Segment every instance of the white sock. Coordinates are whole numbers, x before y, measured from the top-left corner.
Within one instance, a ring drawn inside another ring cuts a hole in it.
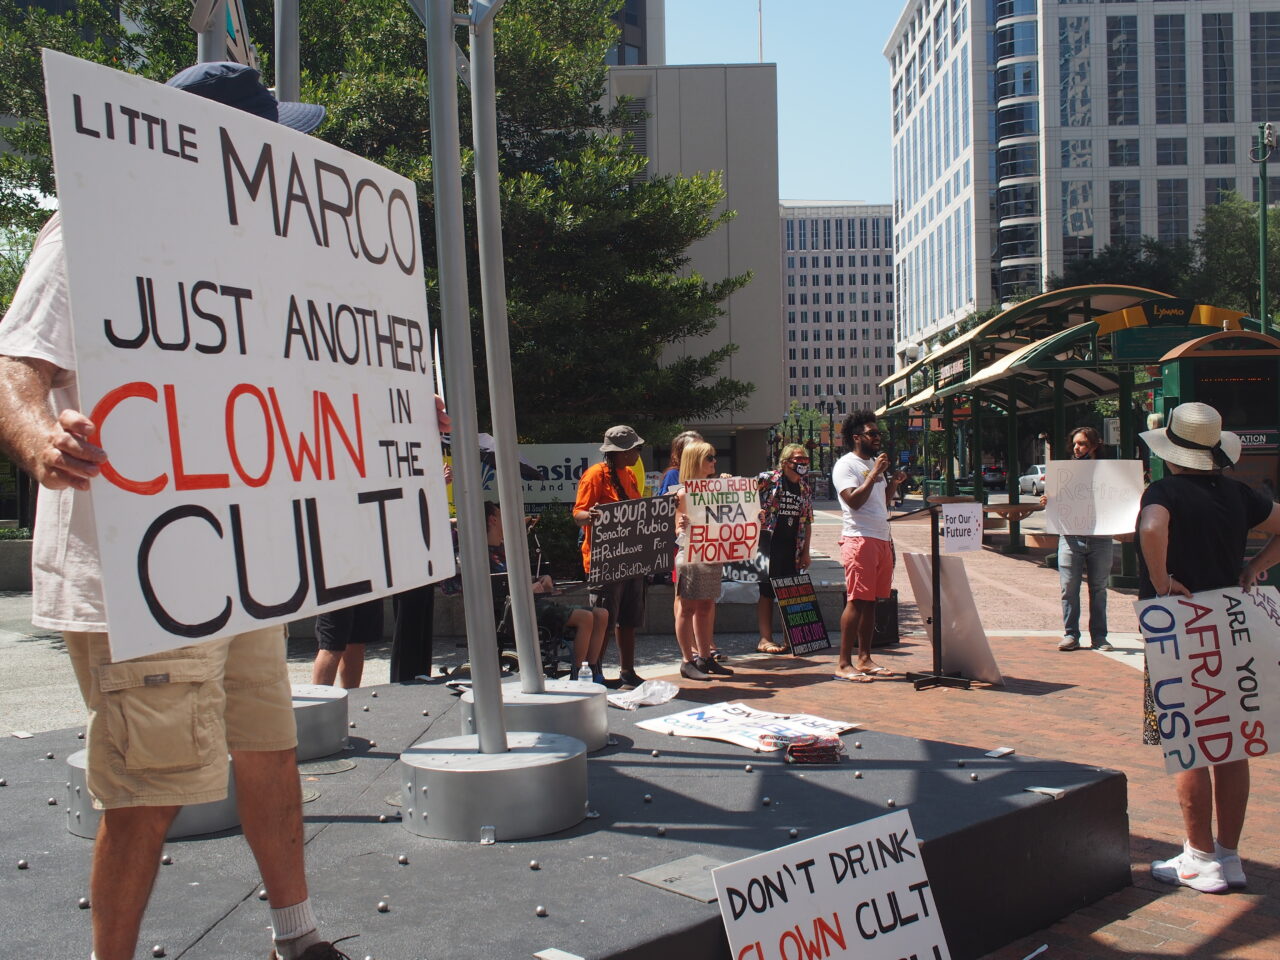
[[[1194,858],[1204,862],[1215,862],[1217,858],[1214,852],[1208,852],[1202,851],[1194,847],[1189,840],[1186,843],[1185,848]]]
[[[277,952],[283,960],[291,960],[312,944],[319,941],[316,922],[309,899],[288,907],[270,910],[272,930]]]
[[[1238,849],[1227,848],[1223,846],[1215,840],[1215,855],[1220,858],[1224,856],[1238,856]]]

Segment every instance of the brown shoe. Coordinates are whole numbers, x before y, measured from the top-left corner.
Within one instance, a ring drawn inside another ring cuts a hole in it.
[[[332,942],[321,942],[313,944],[300,955],[299,960],[353,960],[349,955],[337,949],[335,944],[354,938],[358,935],[351,935]],[[281,960],[274,948],[268,960]]]

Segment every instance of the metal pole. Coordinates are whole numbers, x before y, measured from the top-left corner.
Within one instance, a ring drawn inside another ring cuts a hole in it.
[[[931,578],[932,600],[931,606],[932,632],[933,673],[935,677],[942,675],[942,633],[940,567],[940,515],[942,511],[942,506],[935,503],[930,511],[931,533]]]
[[[452,0],[427,0],[427,29],[432,163],[438,264],[445,363],[449,371],[448,407],[452,421],[454,488],[464,589],[464,609],[472,674],[475,725],[481,753],[504,753],[508,748],[503,721],[495,622],[487,560],[488,552],[484,530],[477,437],[478,429],[465,256],[453,7]]]
[[[300,97],[299,1],[300,0],[274,0],[275,21],[274,25],[275,41],[274,63],[275,95],[280,101],[298,101]]]
[[[504,272],[499,184],[494,35],[495,5],[474,3],[471,30],[471,88],[479,257],[490,406],[497,465],[496,472],[504,540],[508,546],[506,559],[516,647],[520,665],[521,689],[526,693],[542,693],[545,687],[538,641],[527,544],[522,483],[520,478]]]
[[[1268,269],[1268,190],[1267,165],[1268,154],[1272,146],[1271,124],[1264,123],[1259,125],[1259,250],[1259,293],[1260,299],[1259,310],[1260,330],[1266,336],[1269,332],[1269,306],[1267,277]]]
[[[202,63],[209,62],[225,61],[227,57],[226,43],[227,39],[227,15],[226,0],[216,0],[211,18],[211,24],[209,28],[198,33],[198,61]]]

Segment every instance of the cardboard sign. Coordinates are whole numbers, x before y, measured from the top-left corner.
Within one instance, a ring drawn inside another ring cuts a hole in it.
[[[1045,485],[1046,503],[1045,516],[1046,528],[1053,533],[1083,536],[1112,536],[1134,532],[1143,490],[1142,463],[1136,460],[1053,460],[1047,464]]]
[[[942,663],[944,671],[957,673],[967,678],[997,685],[1003,685],[1003,679],[991,649],[975,604],[963,560],[958,557],[939,557],[940,606],[943,625],[942,636]],[[931,643],[933,638],[931,615],[933,604],[931,556],[927,554],[903,553],[903,562],[908,574],[918,609],[924,617],[926,633]]]
[[[690,522],[682,549],[682,561],[689,563],[732,563],[749,560],[755,555],[759,534],[759,506],[755,478],[732,477],[693,480],[684,484],[688,514]]]
[[[699,707],[685,712],[640,722],[638,726],[658,733],[721,740],[745,747],[766,750],[782,749],[778,743],[761,743],[760,734],[790,737],[803,735],[836,736],[855,728],[856,724],[808,715],[782,714],[759,711],[736,701]]]
[[[113,657],[125,659],[340,608],[450,576],[454,569],[435,409],[417,202],[412,182],[312,137],[186,92],[46,50],[44,64],[70,286],[81,410],[95,422],[110,461],[92,487]]]
[[[1266,755],[1280,735],[1280,597],[1274,587],[1256,587],[1248,593],[1236,587],[1139,601],[1135,605],[1143,635],[1158,728],[1168,773]]]
[[[597,504],[602,517],[592,522],[589,586],[594,587],[654,572],[670,572],[673,566],[675,551],[675,497],[663,496]]]
[[[941,527],[943,551],[947,553],[982,550],[983,516],[982,505],[978,503],[947,503],[941,505]]]
[[[771,578],[771,583],[784,627],[793,655],[800,656],[817,650],[826,649],[832,646],[815,591],[809,576],[806,572],[795,577]]]
[[[949,952],[908,810],[901,810],[729,864],[712,871],[731,955],[738,960],[793,960],[797,958],[855,957],[865,960],[896,960],[913,957],[923,960],[949,960]]]

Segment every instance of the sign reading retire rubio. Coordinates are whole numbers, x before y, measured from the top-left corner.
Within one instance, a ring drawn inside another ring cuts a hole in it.
[[[670,496],[627,500],[596,505],[602,517],[592,522],[589,584],[594,587],[657,571],[670,571],[673,565],[675,546],[675,498]]]
[[[54,52],[44,51],[48,104],[68,263],[80,399],[111,459],[92,488],[114,658],[125,659],[345,606],[450,576],[454,569],[435,412],[416,195],[411,181],[309,136],[194,95]]]
[[[800,958],[855,957],[867,960],[946,960],[950,957],[908,811],[902,810],[717,868],[712,872],[732,957],[736,960],[796,960]]]
[[[1048,463],[1046,475],[1046,526],[1049,531],[1060,534],[1086,536],[1110,536],[1134,532],[1143,488],[1142,463],[1136,460],[1053,460]]]
[[[1280,642],[1280,604],[1274,587],[1256,587],[1248,593],[1236,587],[1196,593],[1190,597],[1172,596],[1140,600],[1135,605],[1144,639],[1157,725],[1168,773],[1269,754],[1270,741],[1280,736],[1280,665],[1276,660]]]
[[[830,648],[831,642],[822,615],[818,600],[809,575],[805,573],[793,577],[771,578],[771,584],[793,655],[800,656],[816,650]]]
[[[749,560],[755,552],[759,535],[757,483],[753,478],[731,477],[691,480],[684,484],[690,523],[687,543],[684,547],[684,562],[723,564]]]

